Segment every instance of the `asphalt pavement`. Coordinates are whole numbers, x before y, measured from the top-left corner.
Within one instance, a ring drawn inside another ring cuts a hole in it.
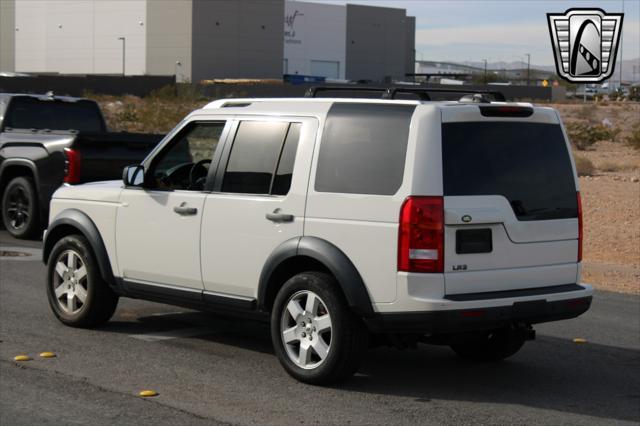
[[[286,374],[273,354],[267,325],[217,316],[149,302],[122,299],[111,323],[97,330],[72,329],[59,323],[51,313],[45,295],[45,268],[38,256],[40,242],[16,241],[0,230],[0,250],[22,250],[31,255],[0,259],[0,426],[18,425],[215,424],[557,424],[640,424],[640,297],[597,291],[591,310],[578,319],[536,326],[538,339],[528,343],[515,357],[498,364],[480,364],[459,360],[448,347],[420,346],[417,350],[371,349],[357,375],[340,386],[323,388],[298,383]],[[138,392],[149,388],[160,394],[152,398],[140,398]],[[13,357],[24,353],[34,357],[30,362],[14,362]],[[43,359],[37,355],[45,350],[55,352],[56,358]],[[587,343],[575,344],[573,338],[585,338]]]

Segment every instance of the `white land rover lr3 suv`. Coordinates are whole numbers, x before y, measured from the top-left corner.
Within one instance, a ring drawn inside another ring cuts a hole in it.
[[[74,327],[92,327],[109,321],[121,296],[270,320],[274,350],[286,371],[299,380],[315,384],[335,382],[354,374],[372,336],[378,340],[447,344],[460,356],[480,360],[498,360],[514,355],[533,334],[532,324],[576,317],[589,309],[593,288],[580,283],[582,224],[579,190],[571,150],[559,116],[555,109],[519,103],[493,102],[478,94],[451,101],[433,102],[415,89],[421,100],[393,100],[402,89],[386,89],[386,99],[328,98],[218,100],[190,114],[138,165],[125,168],[123,180],[59,188],[53,197],[42,257],[48,266],[47,291],[51,308],[60,321]]]

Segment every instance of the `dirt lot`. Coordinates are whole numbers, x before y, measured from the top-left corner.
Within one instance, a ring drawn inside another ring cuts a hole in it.
[[[553,106],[559,109],[565,123],[579,122],[600,123],[606,120],[617,133],[613,141],[599,141],[588,149],[573,152],[578,156],[588,159],[593,165],[595,169],[591,176],[581,176],[580,183],[583,205],[585,239],[584,248],[583,280],[600,288],[632,293],[640,295],[640,151],[632,148],[625,143],[634,126],[640,125],[640,103],[616,103],[612,102],[607,105],[595,104],[559,104]]]
[[[582,176],[580,180],[585,222],[584,226],[585,234],[583,280],[603,289],[640,294],[640,150],[632,148],[624,142],[630,135],[634,126],[640,125],[640,103],[621,102],[599,103],[590,102],[586,104],[578,103],[556,104],[551,106],[558,108],[565,123],[604,124],[613,130],[613,141],[599,141],[585,150],[575,151],[577,156],[588,160],[593,166],[589,176]],[[141,99],[133,97],[96,97],[103,108],[109,125],[112,129],[143,132],[167,132],[191,110],[206,104],[208,100],[189,97],[176,99],[166,95],[160,97]]]

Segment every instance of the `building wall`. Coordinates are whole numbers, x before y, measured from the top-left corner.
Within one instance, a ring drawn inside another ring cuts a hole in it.
[[[13,72],[15,68],[15,0],[0,0],[0,72]]]
[[[176,75],[177,82],[186,82],[191,81],[192,49],[191,41],[192,31],[192,2],[181,0],[154,0],[147,2],[146,12],[148,24],[146,28],[146,74],[151,75]]]
[[[402,9],[375,7],[347,4],[346,65],[346,79],[382,81],[388,77],[396,79],[404,79],[406,62],[407,36],[406,11]]]
[[[309,3],[292,1],[285,1],[284,41],[285,74],[309,75],[342,79],[345,79],[346,51],[346,10],[345,6]]]
[[[126,65],[126,74],[145,74],[145,50],[146,0],[129,0],[125,2],[117,0],[15,0],[15,68],[17,72],[38,73],[99,74],[122,73],[122,41],[117,37],[126,37],[125,61]]]
[[[283,65],[284,11],[284,0],[193,0],[192,29],[192,81],[217,78],[281,78]]]

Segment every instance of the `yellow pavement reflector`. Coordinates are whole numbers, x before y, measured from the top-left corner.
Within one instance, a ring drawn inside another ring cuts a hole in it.
[[[41,354],[40,352],[40,357],[45,358],[52,358],[56,357],[56,354],[52,352],[42,352]]]
[[[155,391],[151,390],[142,390],[144,391],[139,392],[139,396],[144,397],[153,397],[158,395],[159,394]]]
[[[19,355],[14,357],[14,361],[29,361],[33,359],[30,356],[26,355]]]
[[[587,340],[583,338],[574,338],[572,342],[580,344],[587,343]]]

